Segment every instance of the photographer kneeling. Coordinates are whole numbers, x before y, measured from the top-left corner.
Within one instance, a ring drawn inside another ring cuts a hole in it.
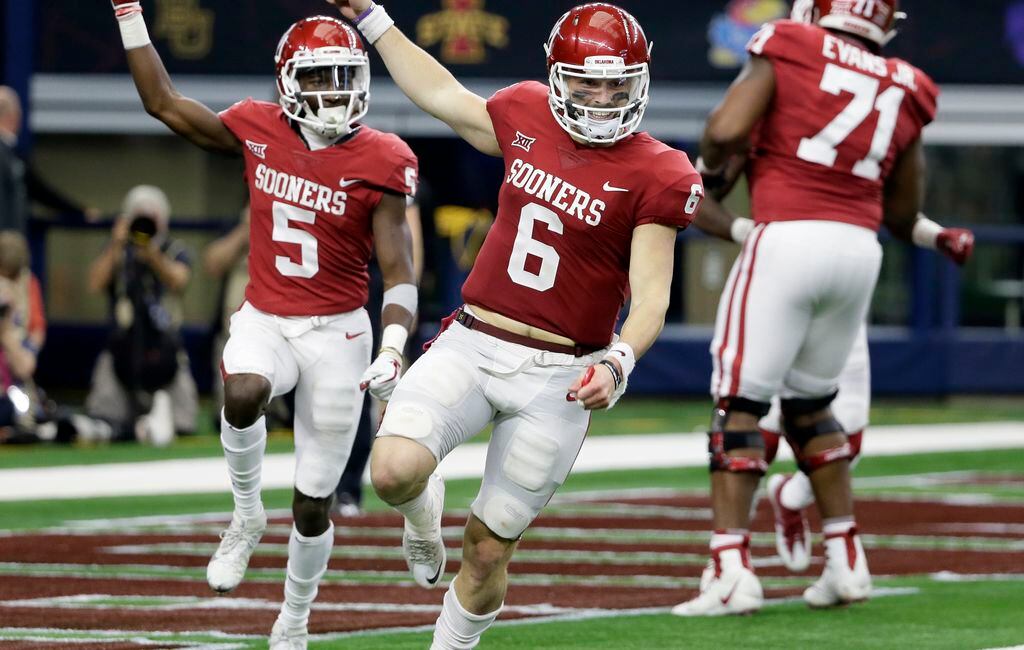
[[[175,432],[190,433],[194,431],[198,401],[196,388],[178,332],[181,322],[181,297],[191,277],[190,261],[184,245],[167,237],[170,208],[165,193],[153,186],[141,185],[132,189],[124,199],[122,214],[113,225],[111,242],[90,267],[89,286],[95,294],[105,290],[109,299],[112,330],[108,345],[97,360],[86,407],[90,416],[108,421],[119,431],[118,437],[165,445],[173,439]]]
[[[45,340],[46,322],[39,283],[29,270],[29,251],[24,237],[17,231],[0,231],[0,442],[31,442],[36,440],[35,429],[38,421],[46,418],[41,400],[33,382],[37,356]]]

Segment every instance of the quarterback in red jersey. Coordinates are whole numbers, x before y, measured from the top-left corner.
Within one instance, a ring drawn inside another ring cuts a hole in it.
[[[841,373],[866,316],[882,258],[875,233],[883,218],[899,237],[936,241],[941,227],[919,216],[923,189],[922,128],[934,118],[937,90],[926,74],[902,60],[880,56],[881,47],[892,37],[899,14],[896,0],[801,0],[795,4],[792,19],[766,24],[748,43],[749,61],[709,119],[701,144],[701,167],[710,188],[729,183],[736,157],[749,157],[753,222],[722,295],[711,349],[714,367],[711,388],[717,402],[712,419],[709,445],[714,526],[710,561],[697,597],[672,609],[679,616],[706,616],[757,611],[764,599],[749,557],[749,510],[754,493],[767,465],[758,420],[768,412],[772,396],[779,395],[785,433],[813,487],[824,524],[826,563],[822,577],[803,593],[811,607],[826,607],[868,599],[872,583],[854,519],[848,464],[854,453],[844,430],[830,409]]]
[[[208,583],[216,592],[228,592],[240,583],[251,555],[267,524],[260,491],[262,461],[266,444],[265,407],[271,397],[295,389],[295,484],[284,603],[271,633],[270,648],[306,648],[309,612],[333,545],[333,528],[328,516],[332,496],[350,452],[365,389],[386,400],[397,383],[404,345],[416,306],[411,242],[405,219],[405,195],[414,193],[417,159],[401,139],[358,124],[369,102],[369,62],[360,37],[353,28],[334,17],[312,17],[295,23],[282,37],[275,57],[280,105],[246,99],[219,114],[176,92],[155,49],[151,46],[139,2],[112,0],[132,74],[146,110],[182,136],[205,149],[244,156],[251,207],[249,278],[245,304],[233,315],[222,364],[225,381],[221,434],[234,496],[234,516],[207,568]],[[367,265],[374,246],[384,276],[383,347],[371,365],[369,318],[364,308],[367,298]]]
[[[378,494],[405,516],[404,552],[416,583],[428,588],[437,585],[444,573],[445,552],[440,528],[444,489],[435,467],[453,448],[494,422],[484,477],[465,531],[460,571],[447,590],[434,633],[433,648],[472,648],[498,614],[507,588],[507,566],[519,538],[568,475],[585,436],[591,409],[610,407],[623,393],[636,358],[647,350],[662,328],[668,303],[676,232],[690,223],[704,195],[700,179],[684,154],[637,130],[648,101],[650,47],[636,18],[616,6],[600,3],[577,6],[558,19],[547,43],[549,84],[526,82],[506,88],[487,100],[469,92],[439,63],[404,37],[382,7],[364,0],[337,3],[381,55],[397,85],[421,108],[443,121],[481,152],[505,158],[505,169],[496,219],[462,292],[464,301],[430,348],[403,377],[384,416],[371,459],[371,477]],[[617,340],[613,330],[629,285],[630,311]]]

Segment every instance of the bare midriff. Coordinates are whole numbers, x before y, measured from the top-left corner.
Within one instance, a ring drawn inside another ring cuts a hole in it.
[[[515,334],[547,342],[570,346],[574,346],[575,342],[568,338],[521,322],[503,315],[473,304],[467,304],[472,313],[483,322]]]

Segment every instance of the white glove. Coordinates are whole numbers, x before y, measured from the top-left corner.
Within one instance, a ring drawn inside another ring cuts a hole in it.
[[[396,350],[386,347],[381,349],[377,357],[363,374],[360,380],[360,390],[369,390],[370,394],[382,401],[388,401],[401,376],[402,364],[402,357]]]

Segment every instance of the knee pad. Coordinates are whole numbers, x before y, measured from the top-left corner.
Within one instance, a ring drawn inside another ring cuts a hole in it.
[[[495,486],[490,489],[482,489],[481,493],[473,505],[472,511],[496,536],[509,540],[516,540],[520,538],[527,527],[531,524],[537,513],[531,505]]]
[[[764,458],[735,457],[727,455],[730,450],[744,448],[753,448],[764,449],[765,443],[759,430],[752,431],[727,431],[709,432],[709,442],[708,449],[710,457],[710,472],[725,471],[741,473],[746,472],[762,475],[766,473],[768,464]]]
[[[759,428],[765,447],[765,461],[769,466],[777,456],[781,435],[780,433],[762,428]]]
[[[847,437],[852,451],[851,462],[859,458],[861,450],[863,434],[863,430],[859,430],[852,433],[848,433]]]
[[[747,448],[766,449],[765,441],[759,430],[747,431],[725,431],[731,413],[738,412],[752,415],[759,419],[765,416],[770,411],[770,403],[751,400],[740,397],[727,397],[719,400],[713,413],[708,447],[710,458],[709,471],[749,472],[762,475],[767,471],[767,462],[761,458],[732,457],[726,453],[734,449]]]
[[[311,398],[311,423],[316,431],[326,433],[346,433],[354,423],[354,416],[359,412],[356,408],[356,396],[350,387],[341,383],[327,382],[317,382],[313,388]]]
[[[787,439],[795,454],[798,466],[802,471],[808,474],[830,463],[853,458],[855,454],[850,443],[846,441],[840,446],[807,455],[803,450],[813,438],[836,433],[844,433],[844,429],[831,413],[821,420],[809,425],[796,425],[796,418],[826,409],[835,397],[836,392],[823,397],[808,399],[790,399],[782,400],[782,409]]]
[[[830,394],[824,396],[813,398],[789,398],[780,400],[780,406],[782,414],[782,421],[787,426],[798,417],[811,414],[826,409],[835,399],[839,391],[835,391]]]

